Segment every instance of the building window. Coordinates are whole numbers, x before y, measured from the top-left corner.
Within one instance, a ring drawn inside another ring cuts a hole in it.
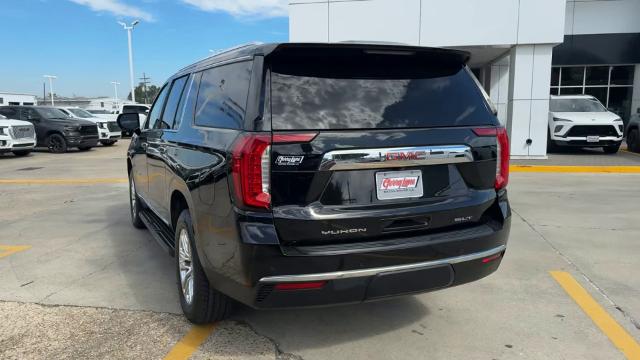
[[[18,102],[9,102],[8,105],[17,106],[21,104]]]
[[[598,65],[600,66],[577,66],[553,67],[551,72],[550,95],[575,95],[582,94],[591,95],[595,97],[611,111],[619,115],[626,124],[631,114],[631,107],[634,72],[634,65],[606,66]]]
[[[1,98],[0,96],[0,104],[4,104],[4,98]]]

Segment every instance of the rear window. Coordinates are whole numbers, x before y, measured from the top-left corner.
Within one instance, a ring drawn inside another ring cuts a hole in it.
[[[340,63],[330,64],[337,59],[313,63],[296,61],[272,64],[271,80],[272,128],[277,130],[312,129],[373,129],[497,125],[497,121],[489,108],[476,84],[462,64],[445,64],[435,61],[430,63],[413,59],[409,56],[374,57],[365,61],[350,61],[343,58]]]

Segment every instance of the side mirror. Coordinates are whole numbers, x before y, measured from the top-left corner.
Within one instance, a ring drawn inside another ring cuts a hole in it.
[[[125,113],[118,115],[117,120],[118,125],[122,129],[130,132],[134,132],[139,131],[140,125],[139,114],[135,113]]]

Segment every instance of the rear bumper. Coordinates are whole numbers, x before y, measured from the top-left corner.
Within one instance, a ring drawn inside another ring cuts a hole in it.
[[[471,282],[487,276],[497,270],[505,251],[510,229],[510,209],[507,200],[500,202],[499,210],[504,217],[502,221],[463,230],[399,239],[391,239],[359,247],[347,246],[324,246],[293,249],[276,245],[242,243],[231,260],[227,258],[217,268],[205,260],[203,264],[208,277],[214,287],[231,297],[253,308],[287,308],[356,303],[403,295],[432,291]],[[308,282],[322,282],[322,286],[313,289],[295,290],[282,289],[278,284],[306,283]]]
[[[269,308],[315,306],[321,306],[335,304],[354,303],[377,300],[392,297],[436,290],[465,283],[483,278],[497,270],[505,250],[506,246],[502,245],[489,250],[462,256],[402,265],[346,271],[285,276],[266,277],[261,279],[253,306],[257,308]],[[279,290],[276,284],[289,283],[307,283],[310,282],[322,282],[322,287],[317,289],[295,290]]]

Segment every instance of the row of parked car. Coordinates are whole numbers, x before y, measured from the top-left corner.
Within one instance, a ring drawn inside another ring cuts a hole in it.
[[[0,106],[0,154],[11,152],[17,156],[26,156],[36,147],[46,148],[53,153],[65,153],[71,148],[77,148],[81,151],[86,151],[100,144],[104,146],[110,146],[114,144],[124,135],[116,121],[118,113],[140,113],[141,122],[145,120],[149,107],[141,104],[125,104],[114,114],[94,114],[86,110],[76,107],[24,106]]]

